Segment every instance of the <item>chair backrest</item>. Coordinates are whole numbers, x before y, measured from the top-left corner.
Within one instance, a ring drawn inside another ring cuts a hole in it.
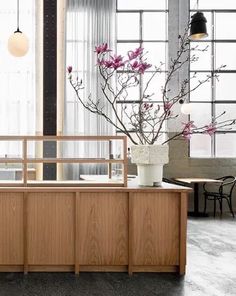
[[[222,180],[222,183],[220,187],[220,192],[223,193],[225,187],[227,187],[229,191],[228,192],[227,194],[230,196],[231,196],[233,190],[236,183],[236,178],[233,176],[223,176],[225,177],[218,178],[218,180]]]

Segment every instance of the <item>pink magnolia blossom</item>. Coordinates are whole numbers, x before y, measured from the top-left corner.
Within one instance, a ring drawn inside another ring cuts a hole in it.
[[[145,61],[144,63],[140,63],[138,69],[138,71],[140,74],[144,74],[145,71],[152,66],[151,64],[147,64]]]
[[[190,140],[191,138],[192,133],[189,129],[189,131],[185,130],[187,131],[183,131],[182,136],[183,136],[185,140]]]
[[[115,70],[123,66],[124,66],[123,58],[120,54],[119,56],[113,55],[115,56],[111,56],[112,62],[112,68],[116,69]]]
[[[182,122],[182,123],[184,126],[183,130],[190,130],[196,128],[195,124],[194,126],[194,121],[190,121],[186,123]]]
[[[166,112],[170,110],[173,104],[172,103],[167,101],[168,102],[164,102],[164,111]]]
[[[131,65],[132,70],[135,70],[139,68],[140,64],[139,65],[138,61],[134,61]]]
[[[70,74],[71,73],[73,69],[72,66],[68,66],[67,68],[67,72]]]
[[[96,46],[95,47],[95,51],[98,55],[99,54],[111,51],[112,50],[108,49],[108,47],[107,43],[103,43],[103,44]]]
[[[130,61],[134,59],[135,59],[141,55],[142,55],[144,49],[140,47],[138,48],[137,48],[133,51],[128,51],[128,56]]]
[[[211,136],[216,132],[217,128],[216,127],[216,123],[209,123],[211,124],[207,125],[203,128],[205,128],[204,134],[205,133]]]
[[[109,60],[105,60],[107,61],[104,61],[104,66],[107,68],[112,68],[113,66],[113,61]]]
[[[191,136],[193,132],[192,130],[197,127],[195,126],[193,121],[188,121],[190,122],[184,123],[182,121],[183,126],[184,124],[182,135],[185,138],[183,139],[190,140],[191,138]]]

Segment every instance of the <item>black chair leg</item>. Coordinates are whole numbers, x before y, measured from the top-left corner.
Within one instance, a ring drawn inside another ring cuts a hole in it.
[[[222,200],[223,202],[222,198],[217,199],[219,200],[220,212],[222,216]]]
[[[204,213],[206,213],[207,203],[207,196],[205,195],[204,209]]]
[[[214,197],[214,218],[216,214],[216,197]]]
[[[232,201],[231,196],[228,203],[229,205],[230,211],[233,217],[234,219],[235,217],[234,212],[232,206]],[[228,199],[227,198],[227,200],[228,200]]]

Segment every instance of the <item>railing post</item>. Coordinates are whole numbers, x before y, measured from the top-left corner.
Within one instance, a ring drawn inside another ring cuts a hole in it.
[[[27,166],[28,164],[27,157],[28,159],[27,154],[28,154],[27,151],[27,138],[24,138],[23,141],[23,182],[24,186],[27,186]]]
[[[112,153],[112,142],[113,141],[109,140],[109,149],[108,153],[109,155],[109,159],[112,159],[113,158]],[[112,165],[110,162],[108,165],[108,174],[110,180],[112,177]]]

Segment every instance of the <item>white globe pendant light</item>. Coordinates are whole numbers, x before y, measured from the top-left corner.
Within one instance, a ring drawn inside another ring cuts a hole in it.
[[[192,109],[192,105],[189,103],[183,103],[181,107],[181,112],[186,115],[192,114],[191,113]]]
[[[181,113],[182,113],[186,115],[190,115],[192,111],[192,104],[188,102],[184,103],[186,102],[182,99],[180,99],[179,102],[181,105],[181,109],[180,107]]]
[[[19,26],[19,0],[17,0],[17,30],[9,37],[8,42],[8,49],[11,54],[16,57],[21,57],[25,55],[28,51],[29,47],[29,43],[28,39],[26,35],[20,31]]]

